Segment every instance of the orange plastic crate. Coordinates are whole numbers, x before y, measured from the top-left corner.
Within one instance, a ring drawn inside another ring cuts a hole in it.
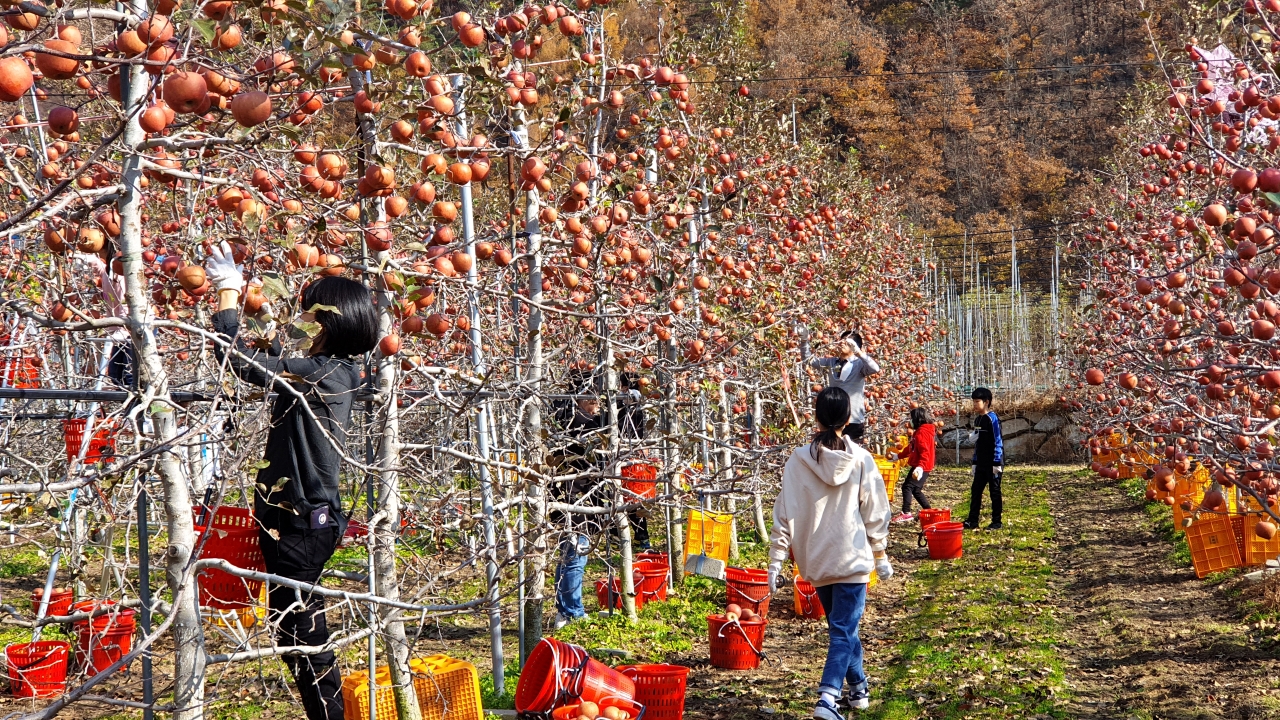
[[[1242,561],[1231,522],[1228,516],[1215,513],[1202,513],[1199,519],[1186,529],[1186,536],[1191,552],[1193,565],[1197,576],[1202,578],[1211,573],[1241,566]]]
[[[424,720],[483,720],[483,713],[477,669],[471,663],[441,655],[432,655],[416,663],[412,660],[410,665],[415,674],[414,683]]]
[[[1263,540],[1257,537],[1253,531],[1252,524],[1257,521],[1252,518],[1245,531],[1243,564],[1251,566],[1258,566],[1263,565],[1269,560],[1280,558],[1280,533],[1270,540]]]
[[[1182,510],[1181,505],[1184,500],[1189,500],[1193,506],[1193,510],[1199,506],[1203,500],[1207,485],[1200,483],[1194,476],[1190,477],[1177,476],[1177,483],[1174,495],[1174,503],[1172,507],[1175,532],[1183,532],[1182,522],[1188,513]]]

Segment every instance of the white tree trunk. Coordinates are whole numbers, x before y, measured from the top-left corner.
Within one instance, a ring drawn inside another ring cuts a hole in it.
[[[378,415],[381,421],[377,461],[378,473],[375,493],[379,520],[370,530],[373,535],[372,554],[374,582],[371,591],[386,599],[400,600],[395,550],[401,521],[400,487],[398,470],[400,450],[397,395],[398,360],[392,357],[380,359],[377,371],[377,389],[380,407]],[[399,619],[399,611],[383,604],[378,611],[397,711],[400,720],[422,720],[409,666],[409,647],[403,621]],[[379,338],[395,333],[393,311],[398,300],[380,275],[373,278],[379,313]],[[358,115],[358,121],[365,148],[363,158],[372,158],[377,126],[368,115]],[[370,220],[386,221],[384,205],[377,199],[366,204],[363,214],[367,224]],[[364,86],[364,74],[353,70],[348,75],[355,92]],[[390,254],[385,251],[372,253],[372,267],[382,267]]]
[[[123,166],[123,189],[118,206],[121,219],[120,243],[123,260],[127,314],[126,322],[134,348],[139,391],[148,403],[154,444],[164,449],[158,461],[167,525],[168,545],[165,552],[166,581],[173,599],[173,642],[175,649],[174,692],[174,720],[199,720],[203,717],[205,662],[204,642],[194,575],[188,572],[195,541],[191,501],[179,454],[170,446],[177,434],[174,407],[168,398],[167,376],[161,361],[148,313],[150,302],[144,270],[141,217],[143,199],[139,148],[146,137],[138,121],[149,79],[144,67],[135,65],[129,69],[127,82],[121,85],[128,125],[123,137],[127,154]]]

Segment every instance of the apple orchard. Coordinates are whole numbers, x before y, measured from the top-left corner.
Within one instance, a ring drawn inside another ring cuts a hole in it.
[[[40,4],[5,3],[0,88],[2,107],[4,385],[46,395],[5,396],[6,456],[0,486],[25,537],[60,552],[61,577],[81,595],[136,606],[149,587],[154,623],[122,663],[145,651],[173,682],[161,704],[183,718],[201,717],[214,678],[281,653],[267,633],[237,639],[212,631],[194,588],[202,537],[194,525],[192,506],[246,506],[267,425],[267,400],[217,362],[209,320],[217,303],[201,265],[211,244],[229,241],[250,285],[242,304],[251,336],[275,332],[304,347],[312,330],[293,322],[300,288],[316,276],[346,275],[375,290],[382,340],[364,365],[367,382],[343,457],[344,507],[370,526],[355,544],[367,553],[368,575],[340,583],[336,647],[366,644],[402,678],[413,647],[405,627],[457,612],[486,616],[495,633],[493,673],[503,673],[502,621],[520,615],[527,641],[539,633],[558,530],[548,519],[563,477],[546,459],[569,441],[549,418],[554,398],[571,394],[570,373],[592,373],[613,419],[621,372],[636,373],[652,427],[643,441],[622,441],[613,431],[601,451],[609,501],[598,513],[621,530],[624,594],[632,595],[627,510],[645,505],[653,518],[679,516],[702,498],[748,522],[777,477],[781,445],[804,436],[814,374],[798,362],[856,326],[885,371],[869,391],[881,442],[911,403],[952,402],[927,351],[943,334],[921,281],[934,268],[917,240],[901,230],[891,187],[870,183],[822,142],[797,143],[779,123],[786,88],[752,86],[766,72],[725,34],[691,39],[655,4],[598,2],[510,6],[497,13],[439,15],[429,1],[391,0],[383,7],[297,0]],[[1116,216],[1133,239],[1123,249],[1105,232],[1106,264],[1145,258],[1160,285],[1181,298],[1144,314],[1117,309],[1097,321],[1127,338],[1103,353],[1139,376],[1146,392],[1187,384],[1145,420],[1153,432],[1183,433],[1189,454],[1225,446],[1222,471],[1274,496],[1277,486],[1263,468],[1268,405],[1251,381],[1270,357],[1245,315],[1271,316],[1256,289],[1279,277],[1245,255],[1247,229],[1271,220],[1263,196],[1227,197],[1235,155],[1223,154],[1182,184],[1231,204],[1229,226],[1177,211],[1166,193]],[[46,718],[88,694],[138,701],[110,672],[74,678],[67,694],[36,712]],[[638,458],[660,464],[663,490],[650,500],[622,490],[618,469]],[[136,381],[123,398],[51,391],[112,391],[102,372],[121,346],[132,346]],[[150,495],[156,577],[140,578],[136,561],[139,493]],[[57,419],[75,417],[116,448],[90,459],[88,438],[72,449]],[[1165,313],[1182,329],[1185,316],[1236,324],[1242,334],[1162,329]],[[1096,292],[1140,305],[1133,282],[1117,270]],[[1185,135],[1196,96],[1184,89],[1185,104],[1167,121]],[[1184,430],[1187,420],[1218,404],[1237,412]],[[122,551],[92,540],[111,528],[127,539]],[[20,615],[27,628],[71,620],[34,614]],[[397,683],[397,706],[409,713],[413,685]],[[1136,416],[1152,400],[1138,396],[1120,414]],[[1171,165],[1172,140],[1150,159]],[[1235,80],[1248,98],[1252,74]],[[1167,337],[1151,349],[1149,329]]]
[[[1280,3],[1250,1],[1230,4],[1217,49],[1200,48],[1194,40],[1158,58],[1165,80],[1163,92],[1152,91],[1147,108],[1133,122],[1133,138],[1114,161],[1114,177],[1094,198],[1084,217],[1088,227],[1079,245],[1088,262],[1089,277],[1079,290],[1091,302],[1078,332],[1077,387],[1064,399],[1090,429],[1095,470],[1116,479],[1127,461],[1124,450],[1150,457],[1148,498],[1179,505],[1182,527],[1190,527],[1203,512],[1247,512],[1246,533],[1266,541],[1275,536],[1280,485],[1276,473],[1276,429],[1280,416],[1280,353],[1274,342],[1279,314],[1280,271],[1276,258],[1276,216],[1280,209],[1280,170],[1276,157],[1280,106],[1273,54],[1279,47],[1274,26]],[[1182,497],[1178,482],[1202,467],[1203,497]]]

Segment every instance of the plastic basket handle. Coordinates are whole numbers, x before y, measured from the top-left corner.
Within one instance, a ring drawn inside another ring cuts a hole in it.
[[[927,544],[925,529],[922,529],[918,534],[917,543],[919,548],[924,548]]]
[[[761,659],[765,659],[767,655],[761,650],[756,648],[753,644],[738,620],[736,619],[723,624],[717,634],[721,638],[725,637],[724,633],[726,628],[730,626],[736,626],[738,631],[742,636],[749,648]]]
[[[813,593],[807,593],[802,591],[797,588],[797,593],[801,600],[804,610],[804,614],[808,615],[813,613],[815,609],[812,603],[817,595],[816,588]]]

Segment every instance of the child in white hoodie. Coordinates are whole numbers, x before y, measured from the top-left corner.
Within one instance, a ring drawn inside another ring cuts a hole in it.
[[[848,393],[834,385],[820,392],[815,403],[815,415],[819,428],[811,444],[795,450],[785,465],[781,489],[774,505],[769,572],[770,590],[776,589],[777,577],[789,554],[794,557],[799,573],[815,586],[828,620],[829,648],[813,716],[819,720],[843,720],[837,705],[845,680],[849,683],[849,705],[862,710],[869,706],[869,692],[863,668],[863,648],[857,631],[865,606],[866,590],[872,571],[886,581],[894,571],[885,553],[891,512],[884,482],[871,455],[843,434],[851,416]]]

